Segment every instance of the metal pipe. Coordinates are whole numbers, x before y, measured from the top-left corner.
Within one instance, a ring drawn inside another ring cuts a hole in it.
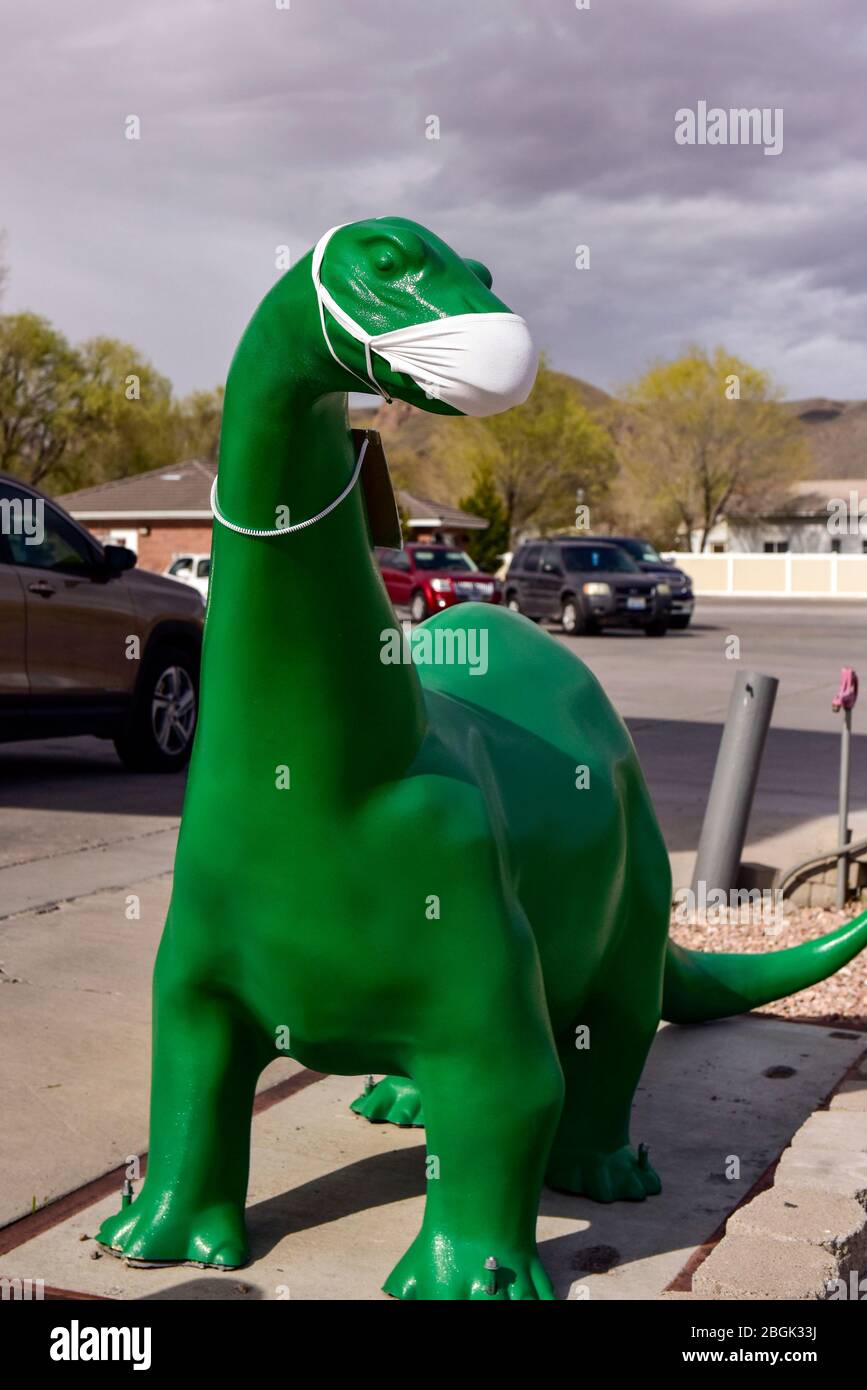
[[[850,862],[861,858],[867,851],[867,838],[852,842],[851,831],[845,847],[841,846],[801,861],[792,866],[782,873],[777,883],[777,889],[784,897],[791,881],[808,871],[826,867],[833,863],[845,849]]]
[[[849,706],[842,709],[843,723],[841,734],[840,789],[838,831],[838,846],[848,846],[851,838],[851,831],[848,824],[849,806],[850,760],[852,711]],[[837,860],[836,905],[837,910],[844,908],[848,897],[848,877],[849,855],[845,850]]]
[[[706,895],[718,889],[726,893],[737,887],[741,858],[764,746],[779,683],[777,678],[755,672],[743,672],[735,677],[697,851],[692,887],[697,900],[702,900],[702,884]]]

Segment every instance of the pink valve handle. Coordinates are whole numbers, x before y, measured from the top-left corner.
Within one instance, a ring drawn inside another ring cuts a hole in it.
[[[854,669],[845,667],[841,669],[840,687],[832,702],[832,712],[838,712],[842,710],[850,710],[854,708],[858,694],[858,677]]]

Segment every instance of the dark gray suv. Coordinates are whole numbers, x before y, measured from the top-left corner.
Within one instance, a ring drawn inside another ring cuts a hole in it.
[[[671,592],[669,584],[658,576],[645,575],[621,546],[578,539],[555,538],[522,544],[512,560],[504,582],[506,606],[533,619],[557,620],[568,635],[593,634],[607,627],[638,627],[651,636],[664,636],[669,626]]]

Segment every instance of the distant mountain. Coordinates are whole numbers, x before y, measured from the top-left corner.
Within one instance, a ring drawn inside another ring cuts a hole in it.
[[[419,410],[405,402],[395,400],[390,406],[385,403],[378,407],[351,410],[352,422],[359,427],[376,429],[380,432],[393,476],[400,487],[456,506],[471,489],[470,469],[466,457],[466,446],[480,426],[472,419],[435,415]],[[602,411],[612,399],[605,391],[580,379],[558,372],[553,375],[572,386],[582,405],[591,411]]]
[[[455,506],[471,489],[465,446],[479,426],[475,421],[426,413],[398,400],[391,405],[351,412],[355,425],[380,430],[395,480],[404,488]],[[813,457],[806,476],[811,479],[867,479],[867,401],[840,401],[818,397],[784,402],[782,408],[798,416],[804,428]],[[565,373],[555,374],[573,388],[581,403],[591,412],[605,415],[615,398],[600,388]]]

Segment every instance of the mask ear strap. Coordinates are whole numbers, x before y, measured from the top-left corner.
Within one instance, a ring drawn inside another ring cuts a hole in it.
[[[311,269],[319,312],[320,322],[324,339],[333,359],[366,387],[370,386],[390,404],[391,398],[375,379],[371,354],[371,337],[334,299],[321,280],[321,269],[327,245],[334,233],[349,224],[339,224],[325,233],[314,248]],[[363,344],[368,381],[362,377],[345,363],[337,354],[328,334],[325,315],[326,307],[338,324],[351,336]]]

